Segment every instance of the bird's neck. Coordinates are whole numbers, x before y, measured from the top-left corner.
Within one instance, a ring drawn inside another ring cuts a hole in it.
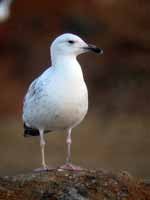
[[[73,63],[77,62],[76,57],[77,56],[71,55],[58,54],[56,55],[52,54],[51,57],[52,62],[52,66],[57,67],[59,67],[63,65],[64,64],[69,63]]]
[[[70,55],[57,55],[57,58],[52,58],[52,65],[55,69],[57,71],[60,73],[65,74],[65,76],[70,76],[70,78],[73,77],[77,77],[83,79],[83,75],[81,67],[79,63],[76,58],[76,56]]]

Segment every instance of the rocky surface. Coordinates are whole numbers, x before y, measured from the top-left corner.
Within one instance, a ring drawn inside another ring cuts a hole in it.
[[[116,200],[150,200],[150,182],[147,180],[142,180],[134,178],[129,174],[125,172],[114,173],[106,171],[88,171],[76,172],[62,171],[55,170],[49,172],[35,173],[19,175],[11,177],[0,177],[0,199],[7,200],[54,200]]]

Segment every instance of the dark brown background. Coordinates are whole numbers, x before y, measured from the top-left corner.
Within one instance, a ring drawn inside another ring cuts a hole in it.
[[[0,91],[1,89],[0,101],[0,175],[7,175],[30,171],[40,165],[40,155],[39,138],[24,138],[21,117],[22,101],[25,93],[30,82],[50,64],[49,46],[53,39],[58,35],[67,32],[71,32],[79,35],[85,40],[98,46],[104,48],[104,55],[100,56],[93,54],[88,54],[80,56],[79,58],[89,90],[89,94],[90,108],[87,116],[81,125],[73,130],[73,158],[74,162],[88,168],[101,168],[117,170],[127,170],[137,176],[150,177],[150,91],[150,1],[146,0],[84,0],[68,1],[70,0],[54,1],[47,0],[41,1],[33,0],[29,1],[23,0],[14,0],[11,11],[11,16],[7,22],[0,24]],[[46,155],[48,163],[54,166],[60,165],[64,162],[66,150],[65,147],[65,134],[59,133],[46,135],[47,141]]]

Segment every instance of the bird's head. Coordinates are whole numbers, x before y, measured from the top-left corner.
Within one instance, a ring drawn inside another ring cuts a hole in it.
[[[77,56],[88,51],[93,51],[93,52],[102,54],[103,52],[103,50],[93,45],[89,44],[88,44],[81,39],[81,38],[76,35],[68,33],[58,36],[55,40],[54,40],[51,46],[51,52],[52,56],[57,54],[58,55],[72,55]]]

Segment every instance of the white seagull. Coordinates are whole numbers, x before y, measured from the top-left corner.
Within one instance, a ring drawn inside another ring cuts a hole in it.
[[[82,121],[86,114],[88,109],[88,93],[86,85],[84,80],[82,71],[79,63],[76,58],[80,54],[90,51],[102,54],[102,50],[93,45],[89,45],[76,35],[68,33],[59,36],[54,40],[50,48],[52,66],[46,70],[37,78],[30,85],[26,95],[24,99],[23,111],[24,131],[24,136],[35,136],[40,135],[40,142],[42,158],[42,167],[36,170],[47,170],[49,169],[45,161],[45,156],[44,152],[45,146],[44,133],[50,132],[55,130],[59,130],[66,131],[67,135],[66,144],[67,142],[67,154],[66,163],[59,169],[74,170],[81,170],[80,166],[76,166],[71,163],[71,135],[72,129],[78,125]]]

